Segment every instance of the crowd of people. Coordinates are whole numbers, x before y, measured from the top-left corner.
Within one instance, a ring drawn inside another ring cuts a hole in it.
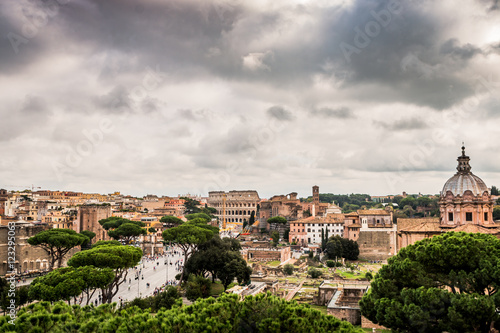
[[[140,263],[134,267],[129,268],[127,281],[128,283],[128,292],[133,292],[132,289],[133,281],[136,280],[146,281],[140,283],[148,289],[152,287],[151,282],[149,279],[151,271],[151,263],[153,264],[152,271],[155,272],[162,266],[170,265],[174,268],[175,275],[182,271],[184,263],[184,258],[178,258],[182,255],[182,251],[176,247],[171,247],[168,251],[162,254],[150,255],[143,256],[143,257]],[[176,286],[180,282],[172,276],[165,275],[164,283],[159,286],[153,286],[152,290],[148,290],[145,294],[145,296],[156,295],[167,289],[167,286]],[[102,295],[100,294],[94,299],[91,300],[92,304],[97,305],[102,304]],[[130,297],[118,295],[118,300],[120,304],[126,303]],[[138,286],[133,289],[139,292],[139,297],[143,297],[143,293],[137,290]],[[170,275],[172,272],[170,269]]]

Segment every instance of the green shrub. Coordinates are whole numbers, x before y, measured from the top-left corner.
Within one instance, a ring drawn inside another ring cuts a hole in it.
[[[127,308],[131,307],[136,306],[143,310],[149,309],[153,312],[158,312],[161,308],[170,309],[175,304],[181,305],[182,303],[181,299],[176,287],[172,286],[167,286],[166,290],[161,292],[156,295],[143,298],[136,298],[132,301],[124,305],[123,308]]]
[[[292,275],[294,270],[294,266],[291,264],[286,264],[285,266],[284,264],[283,270],[284,274],[288,275]]]
[[[318,278],[322,275],[322,271],[314,268],[310,268],[308,271],[308,275],[310,275],[313,279]]]
[[[199,298],[206,298],[210,296],[211,290],[211,283],[210,279],[204,278],[203,276],[191,274],[188,279],[186,286],[186,298],[191,301],[195,301]]]

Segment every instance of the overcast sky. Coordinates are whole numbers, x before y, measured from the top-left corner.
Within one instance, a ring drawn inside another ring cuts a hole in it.
[[[32,1],[4,0],[0,1],[0,96],[0,187],[16,190],[31,184],[44,189],[108,193],[115,191],[140,196],[148,194],[206,194],[212,190],[257,190],[262,198],[293,192],[308,197],[314,184],[324,193],[367,193],[374,195],[402,193],[438,193],[455,169],[463,140],[474,172],[490,186],[500,184],[500,11],[498,0],[387,1],[225,0],[50,0],[45,8]]]

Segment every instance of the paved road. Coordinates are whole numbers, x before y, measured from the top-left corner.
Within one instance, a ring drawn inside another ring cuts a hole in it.
[[[112,301],[120,303],[120,297],[125,301],[130,301],[137,297],[146,297],[152,295],[156,287],[160,287],[170,280],[172,283],[176,283],[175,276],[182,271],[177,269],[176,262],[177,262],[184,258],[180,251],[177,250],[178,254],[173,254],[173,251],[169,251],[169,254],[165,256],[161,256],[156,260],[149,260],[143,257],[141,264],[129,270],[127,274],[126,282],[120,285],[119,289]],[[23,282],[19,283],[18,286],[25,285],[29,285],[35,278],[30,278]],[[97,290],[91,300],[93,303],[97,300],[100,290]],[[135,278],[139,270],[141,270],[141,278],[137,280]],[[82,305],[86,305],[86,299],[84,298]],[[150,287],[147,287],[146,283],[150,283]],[[168,261],[168,266],[164,263]]]
[[[177,262],[184,257],[180,254],[170,254],[167,256],[161,256],[156,260],[148,260],[143,258],[142,263],[135,268],[129,269],[126,280],[123,284],[121,284],[117,293],[112,300],[115,302],[119,302],[120,298],[124,301],[130,301],[138,297],[146,297],[152,295],[156,287],[160,287],[170,280],[172,283],[176,283],[175,276],[182,271],[177,269],[176,261]],[[99,289],[91,299],[94,303],[98,297]],[[136,280],[135,278],[139,271],[141,269],[141,278]],[[164,263],[168,261],[168,266]],[[147,287],[147,283],[149,283],[150,287]],[[85,304],[85,299],[81,304]]]

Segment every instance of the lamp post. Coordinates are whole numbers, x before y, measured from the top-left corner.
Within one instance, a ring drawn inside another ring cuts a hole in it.
[[[168,258],[166,262],[168,264],[166,265],[167,267],[165,267],[165,285],[169,284],[168,283],[168,265],[169,265]]]
[[[166,256],[165,260],[166,270],[166,280],[165,285],[167,285],[168,281],[168,269],[170,264],[169,261],[168,257],[169,255],[167,251],[164,252]],[[168,250],[170,250],[171,242],[169,242]],[[166,247],[166,242],[164,243],[165,245]]]

